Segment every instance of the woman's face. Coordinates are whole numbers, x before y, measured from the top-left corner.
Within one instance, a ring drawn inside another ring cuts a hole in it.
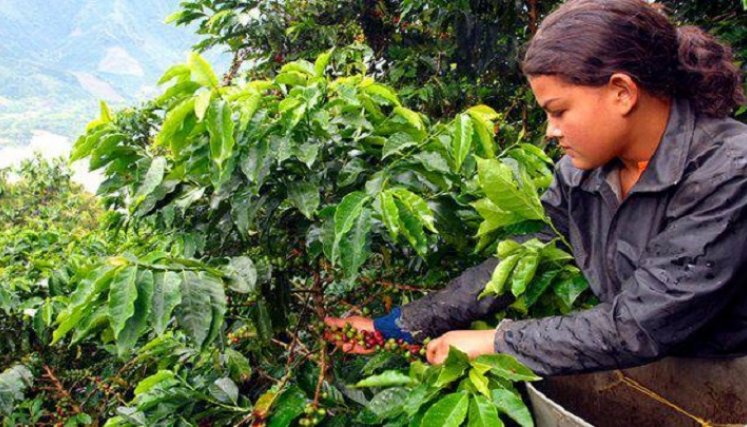
[[[556,139],[563,150],[571,159],[574,166],[579,169],[588,170],[602,166],[618,156],[623,150],[623,144],[627,130],[627,122],[615,100],[617,93],[608,86],[595,87],[574,85],[566,82],[558,77],[550,75],[533,76],[529,80],[531,87],[540,106],[546,111],[548,119],[547,136]]]

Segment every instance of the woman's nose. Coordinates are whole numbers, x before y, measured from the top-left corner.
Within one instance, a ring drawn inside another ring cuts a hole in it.
[[[563,134],[561,130],[556,126],[548,121],[548,124],[546,130],[546,138],[549,139],[558,139],[562,138]]]

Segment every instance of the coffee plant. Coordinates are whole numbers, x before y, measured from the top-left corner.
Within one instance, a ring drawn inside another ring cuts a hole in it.
[[[511,294],[513,303],[499,314],[473,322],[473,328],[493,328],[501,319],[556,314],[595,304],[585,279],[574,265],[566,238],[545,213],[539,198],[551,183],[555,149],[540,138],[542,119],[516,67],[517,49],[556,2],[302,1],[287,2],[187,0],[168,21],[196,25],[203,39],[196,51],[220,45],[235,54],[231,69],[221,79],[197,52],[164,73],[161,94],[137,107],[112,112],[105,104],[75,144],[70,161],[83,160],[106,177],[94,199],[71,184],[65,165],[36,160],[0,174],[0,362],[0,409],[4,425],[305,425],[534,425],[521,396],[521,383],[540,379],[509,355],[486,355],[472,360],[454,348],[440,367],[423,363],[421,343],[392,342],[373,332],[323,327],[325,316],[380,315],[440,287],[468,267],[494,255],[501,259],[481,296]],[[739,2],[672,2],[666,4],[684,22],[706,19],[743,54],[745,37],[737,23],[743,16]],[[339,347],[352,341],[372,352],[364,357],[345,354]]]

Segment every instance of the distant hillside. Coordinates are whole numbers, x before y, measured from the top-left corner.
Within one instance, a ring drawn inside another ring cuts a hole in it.
[[[154,85],[161,73],[171,64],[184,60],[186,52],[198,39],[189,29],[163,24],[164,18],[178,8],[179,0],[0,0],[0,85],[0,146],[27,145],[34,130],[42,130],[71,138],[77,135],[96,112],[99,98],[116,105],[132,104],[155,90]],[[230,60],[221,55],[208,55],[219,62],[217,71]]]

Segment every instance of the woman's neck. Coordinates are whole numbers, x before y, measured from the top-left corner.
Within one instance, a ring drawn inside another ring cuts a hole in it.
[[[662,99],[644,95],[635,110],[631,114],[631,131],[628,137],[628,143],[625,150],[618,156],[623,164],[625,169],[631,172],[637,171],[642,162],[648,162],[653,156],[661,141],[666,130],[673,101],[669,99]]]

